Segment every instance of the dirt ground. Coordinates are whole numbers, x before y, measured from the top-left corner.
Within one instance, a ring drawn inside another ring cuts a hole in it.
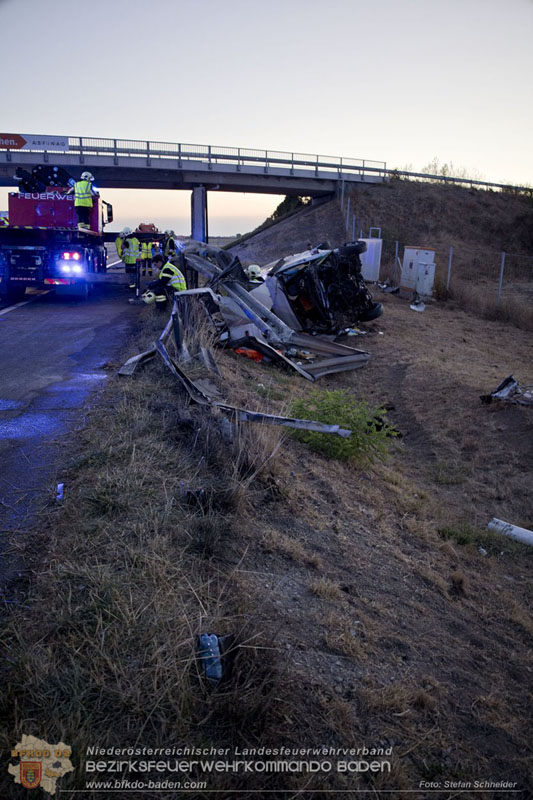
[[[346,338],[346,343],[371,351],[372,359],[364,369],[320,379],[319,388],[342,388],[387,409],[402,436],[386,463],[365,470],[319,457],[292,440],[286,443],[272,473],[280,494],[265,506],[254,508],[244,572],[254,571],[254,581],[244,580],[262,624],[276,630],[276,643],[285,650],[294,686],[312,692],[335,733],[355,746],[393,745],[395,774],[382,788],[413,789],[420,780],[510,780],[525,788],[531,780],[529,704],[533,662],[531,655],[531,554],[525,547],[488,534],[486,524],[494,516],[531,529],[533,525],[530,496],[533,461],[533,409],[482,404],[478,396],[490,392],[511,372],[522,384],[532,381],[530,334],[509,326],[480,320],[452,307],[429,303],[424,313],[413,312],[406,299],[380,294],[386,310],[364,337]],[[276,398],[272,367],[243,366],[247,386],[267,387]],[[310,387],[284,379],[277,407],[286,409],[290,393],[304,394]],[[313,735],[299,718],[302,734],[313,745]]]

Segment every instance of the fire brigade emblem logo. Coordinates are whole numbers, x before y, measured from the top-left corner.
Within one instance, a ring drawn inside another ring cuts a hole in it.
[[[53,797],[56,793],[56,782],[68,773],[75,770],[70,760],[71,748],[62,741],[55,744],[50,744],[31,735],[22,734],[21,739],[11,751],[11,761],[8,765],[8,771],[16,783],[28,789],[34,789],[39,787],[48,795]]]
[[[38,787],[41,781],[42,773],[42,763],[29,761],[28,762],[20,761],[20,784],[26,788],[31,789]]]

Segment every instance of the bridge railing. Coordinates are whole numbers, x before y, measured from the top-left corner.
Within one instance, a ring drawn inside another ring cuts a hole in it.
[[[269,150],[265,150],[209,145],[86,137],[68,137],[68,150],[48,152],[40,148],[25,149],[24,152],[41,153],[45,162],[58,153],[77,154],[80,164],[84,164],[85,156],[112,156],[115,164],[119,165],[119,157],[144,159],[146,165],[151,165],[151,159],[164,160],[177,160],[179,167],[184,162],[202,162],[210,167],[217,164],[234,166],[238,172],[248,167],[260,168],[266,174],[273,168],[284,168],[295,174],[295,169],[315,172],[316,177],[323,177],[324,173],[337,180],[358,180],[367,175],[385,179],[391,177],[440,182],[522,192],[532,194],[533,188],[472,179],[387,169],[386,162],[382,161]],[[5,150],[6,160],[11,162],[18,151]]]
[[[247,165],[261,167],[267,172],[271,166],[293,169],[304,169],[324,172],[333,172],[340,176],[344,173],[370,173],[385,176],[386,170],[386,162],[366,159],[357,159],[301,153],[185,143],[156,142],[124,139],[108,139],[89,137],[68,137],[69,149],[65,153],[74,153],[83,156],[113,156],[116,160],[121,156],[132,158],[143,158],[172,159],[180,161],[199,161],[209,164],[233,164],[239,169]]]

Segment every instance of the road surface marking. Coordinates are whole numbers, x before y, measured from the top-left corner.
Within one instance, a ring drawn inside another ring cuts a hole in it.
[[[117,264],[121,264],[123,263],[122,260],[117,260],[117,261],[110,263],[112,264],[107,264],[107,269],[111,267],[116,265]]]
[[[18,308],[30,303],[35,299],[43,294],[49,293],[47,289],[46,291],[41,292],[35,296],[25,301],[20,302],[9,307],[1,311],[0,312],[0,316],[8,313]]]

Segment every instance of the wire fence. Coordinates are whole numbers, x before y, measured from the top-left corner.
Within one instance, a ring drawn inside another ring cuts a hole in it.
[[[508,319],[529,329],[533,329],[533,255],[501,251],[463,243],[459,246],[450,244],[433,246],[429,242],[403,241],[385,238],[382,242],[380,275],[379,280],[397,286],[401,285],[402,264],[406,247],[434,250],[435,267],[434,296],[440,300],[451,298],[458,301],[461,305],[490,318]],[[374,228],[366,232],[357,227],[357,219],[351,204],[351,199],[348,195],[345,200],[339,198],[341,211],[344,215],[346,239],[381,237],[381,228]]]

